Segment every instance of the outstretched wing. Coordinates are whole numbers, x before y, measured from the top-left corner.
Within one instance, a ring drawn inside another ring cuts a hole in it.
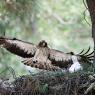
[[[72,64],[72,60],[71,56],[72,58],[71,54],[67,54],[63,52],[57,50],[51,49],[50,48],[50,53],[49,58],[52,62],[53,65],[58,66],[61,68],[67,68]]]
[[[12,53],[16,54],[17,55],[25,58],[26,57],[33,57],[36,51],[36,45],[33,44],[28,42],[25,42],[15,38],[11,39],[10,38],[0,37],[0,45]]]
[[[90,53],[89,53],[89,50],[90,50],[90,46],[89,49],[84,54],[83,51],[80,54],[75,54],[73,52],[70,52],[70,53],[65,53],[60,51],[62,51],[54,50],[54,49],[50,49],[50,55],[49,58],[52,61],[53,64],[60,67],[60,68],[64,68],[64,67],[68,68],[74,62],[72,61],[72,55],[76,56],[79,62],[82,62],[82,63],[90,63],[91,64],[92,61],[93,60],[94,56],[93,56],[94,51]],[[88,53],[89,53],[89,54]]]

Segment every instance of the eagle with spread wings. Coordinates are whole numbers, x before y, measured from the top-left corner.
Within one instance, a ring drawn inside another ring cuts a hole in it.
[[[65,53],[64,52],[49,48],[47,42],[43,40],[41,41],[36,45],[32,43],[27,42],[14,38],[12,39],[4,37],[0,37],[0,46],[4,47],[7,50],[12,53],[21,57],[25,58],[22,62],[26,65],[37,68],[41,69],[50,70],[57,70],[65,68],[67,69],[68,68],[73,64],[74,64],[73,57],[76,57],[78,62],[83,63],[91,63],[93,59],[93,53],[95,52],[88,53],[90,49],[90,48],[84,53],[83,54],[84,50],[83,50],[78,54],[74,54],[73,52]]]

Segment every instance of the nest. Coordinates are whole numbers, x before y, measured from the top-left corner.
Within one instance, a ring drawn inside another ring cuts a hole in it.
[[[0,95],[95,95],[95,75],[92,73],[85,73],[83,72],[71,74],[67,73],[65,74],[61,72],[54,73],[50,72],[41,72],[37,74],[34,74],[26,75],[16,78],[15,81],[11,82],[6,81],[2,79],[0,79]]]

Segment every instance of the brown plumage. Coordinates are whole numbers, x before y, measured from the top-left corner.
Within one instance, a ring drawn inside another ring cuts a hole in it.
[[[83,63],[83,62],[87,63],[85,62],[91,63],[91,62],[93,59],[93,52],[88,54],[88,53],[90,49],[90,48],[86,51],[88,52],[83,53],[83,51],[79,54],[74,54],[73,52],[67,53],[62,52],[54,49],[50,49],[48,46],[47,42],[46,42],[43,40],[38,43],[38,45],[34,45],[33,43],[25,42],[15,38],[13,39],[2,37],[0,37],[0,45],[5,48],[12,53],[13,53],[26,59],[22,61],[24,64],[29,66],[38,68],[42,69],[51,70],[57,70],[63,68],[67,68],[71,66],[73,64],[72,59],[72,55],[76,56],[78,60],[78,61]]]

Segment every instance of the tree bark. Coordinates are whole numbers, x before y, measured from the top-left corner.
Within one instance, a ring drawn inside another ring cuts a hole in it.
[[[94,58],[93,62],[95,65],[95,0],[86,0],[86,1],[90,15],[92,24],[92,35],[94,42]]]

